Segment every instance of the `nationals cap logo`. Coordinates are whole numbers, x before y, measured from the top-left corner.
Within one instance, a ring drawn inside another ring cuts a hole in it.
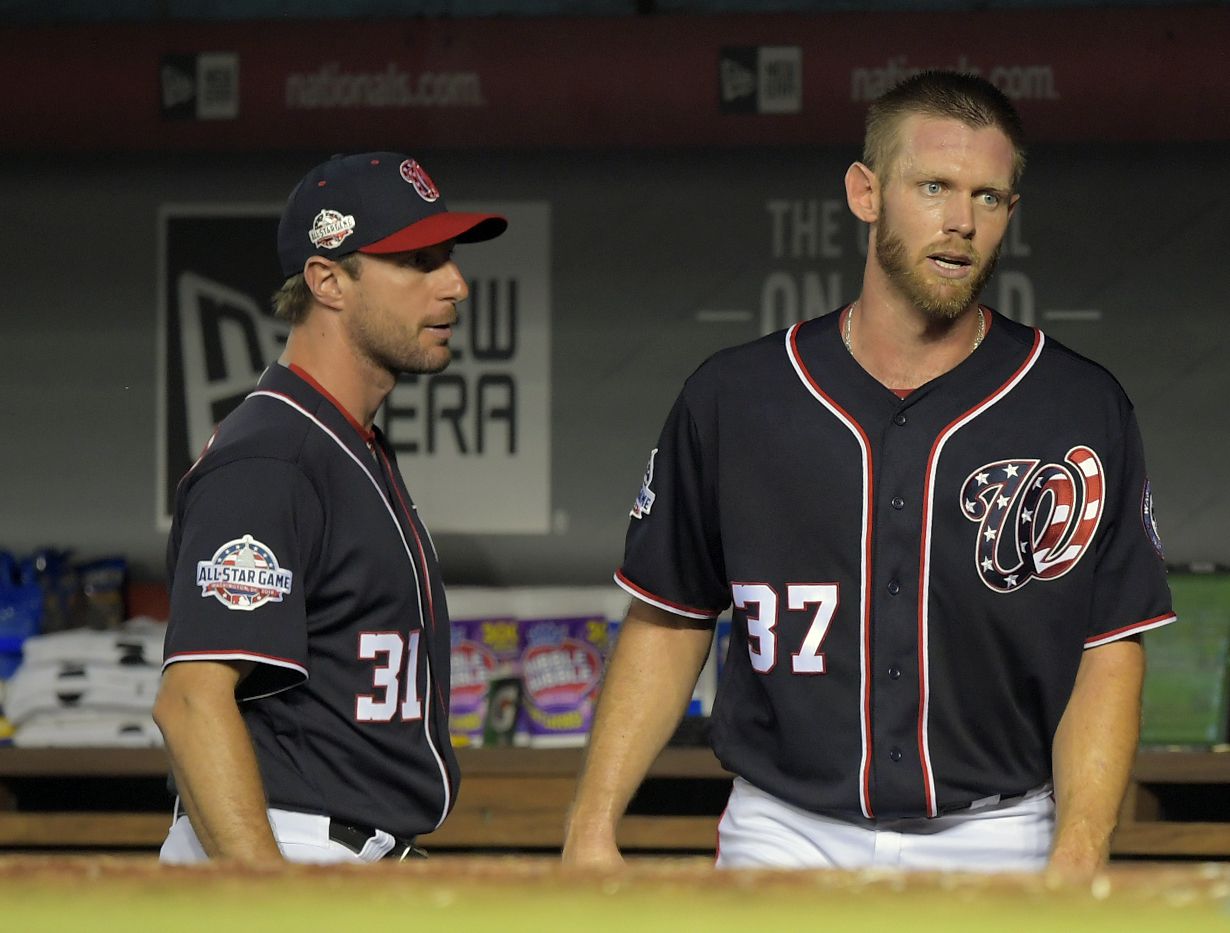
[[[1098,526],[1104,506],[1105,473],[1096,452],[1079,445],[1066,453],[1064,463],[1039,465],[1035,459],[1004,460],[990,463],[971,473],[961,489],[962,512],[969,521],[979,523],[974,555],[981,579],[993,591],[1010,593],[1035,578],[1044,580],[1055,579],[1070,571],[1085,553]]]
[[[440,193],[430,177],[419,163],[412,159],[407,159],[401,163],[399,170],[402,178],[413,186],[418,194],[427,202],[433,202],[439,199]]]
[[[228,542],[218,549],[210,560],[197,562],[196,584],[201,587],[203,597],[213,596],[228,609],[247,611],[255,610],[268,602],[280,602],[291,592],[293,573],[280,567],[272,550],[249,535]]]
[[[317,213],[308,237],[316,248],[332,249],[337,247],[349,236],[354,232],[356,225],[353,215],[344,215],[336,211],[325,209]]]

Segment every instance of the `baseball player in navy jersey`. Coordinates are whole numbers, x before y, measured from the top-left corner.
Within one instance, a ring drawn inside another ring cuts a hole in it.
[[[654,449],[632,514],[618,583],[634,597],[611,662],[568,828],[563,857],[576,866],[617,864],[614,825],[686,706],[718,615],[731,606],[733,624],[726,670],[711,716],[713,750],[736,779],[718,831],[718,865],[977,870],[1052,870],[1070,877],[1086,877],[1104,863],[1137,742],[1143,659],[1139,633],[1173,621],[1140,440],[1131,404],[1111,374],[1032,328],[1010,321],[978,302],[1017,202],[1024,157],[1018,116],[1000,91],[977,77],[931,72],[907,80],[871,105],[862,160],[845,177],[849,207],[870,229],[862,293],[847,307],[711,357],[688,378]]]
[[[171,603],[163,678],[154,713],[167,743],[178,800],[177,814],[161,853],[167,863],[222,858],[246,861],[361,862],[418,852],[413,838],[440,825],[456,798],[459,775],[448,732],[449,619],[434,547],[402,480],[393,451],[372,420],[400,373],[437,373],[450,362],[449,340],[468,287],[452,257],[454,244],[491,239],[507,227],[501,216],[450,212],[424,167],[404,154],[381,152],[335,158],[313,169],[291,193],[279,225],[278,252],[286,282],[274,298],[275,312],[293,325],[283,353],[244,402],[220,424],[206,450],[179,484],[168,551]]]

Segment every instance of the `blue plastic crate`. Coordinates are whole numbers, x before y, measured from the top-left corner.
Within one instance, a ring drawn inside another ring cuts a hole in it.
[[[24,638],[5,635],[0,635],[0,680],[9,679],[20,664],[22,659],[22,649]]]
[[[23,655],[19,652],[0,651],[0,680],[6,680],[12,677],[21,663]]]

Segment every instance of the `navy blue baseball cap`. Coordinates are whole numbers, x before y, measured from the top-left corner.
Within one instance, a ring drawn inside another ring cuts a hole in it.
[[[507,227],[507,219],[499,215],[449,211],[436,185],[415,158],[389,151],[337,156],[311,170],[292,191],[278,226],[278,251],[283,273],[288,277],[301,273],[308,258],[319,255],[333,260],[354,252],[377,254],[411,251],[451,240],[466,243],[488,240],[500,235]]]

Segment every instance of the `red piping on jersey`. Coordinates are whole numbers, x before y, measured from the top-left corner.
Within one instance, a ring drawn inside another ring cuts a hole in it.
[[[388,479],[390,486],[393,490],[415,540],[426,585],[427,606],[429,618],[433,632],[435,627],[434,604],[430,579],[421,540],[414,521],[401,493],[400,488],[395,478],[389,462],[382,448],[377,444],[375,448]]]
[[[423,587],[426,592],[429,628],[429,632],[433,637],[437,627],[434,612],[434,601],[432,593],[432,584],[420,536],[415,523],[405,502],[386,455],[379,444],[373,444],[373,448],[378,454],[387,476],[415,540],[423,575]],[[432,687],[439,704],[437,708],[447,716],[449,704],[442,694],[439,678],[432,678]],[[426,645],[425,657],[429,675],[432,667],[431,660],[431,645]],[[440,766],[445,772],[451,787],[452,776],[448,774],[447,762],[441,755]],[[449,810],[446,800],[445,812],[437,826],[442,823]],[[424,722],[425,732],[430,730],[429,722]]]
[[[397,495],[397,504],[401,505],[402,514],[406,516],[406,523],[415,539],[415,545],[418,549],[418,565],[423,568],[423,589],[427,591],[427,621],[432,625],[428,627],[434,638],[435,628],[435,601],[432,595],[432,578],[427,569],[427,554],[423,552],[423,540],[418,534],[418,529],[402,496],[401,489],[392,471],[392,466],[382,447],[378,444],[373,444],[374,449],[380,456],[380,461],[384,466],[386,475],[389,479],[389,484]],[[449,714],[449,702],[440,688],[440,677],[432,677],[432,690],[445,716]],[[432,647],[428,644],[426,655],[427,670],[431,672],[432,662]],[[443,767],[448,771],[448,762],[442,762]],[[423,728],[427,730],[428,724],[423,722]],[[453,776],[449,775],[449,783],[453,782]],[[443,815],[439,822],[444,822]]]
[[[418,535],[418,530],[401,494],[401,487],[397,485],[389,460],[381,446],[377,443],[374,448],[379,454],[389,480],[389,484],[397,495],[397,504],[401,505],[402,514],[406,515],[406,523],[415,539],[415,545],[418,549],[418,562],[423,569],[423,579],[427,593],[427,618],[431,625],[431,631],[435,633],[435,601],[432,595],[432,578],[427,572],[427,554],[423,552],[423,540]],[[440,702],[440,709],[449,709],[449,704],[440,688],[440,682],[438,678],[434,680],[435,696]],[[428,652],[428,663],[431,663],[431,652]]]
[[[374,430],[365,427],[326,389],[310,374],[297,364],[291,363],[288,368],[311,386],[337,409],[362,438],[364,442],[370,444],[374,442]]]
[[[172,663],[188,660],[209,658],[218,659],[226,657],[233,657],[239,659],[245,658],[292,668],[307,675],[307,669],[299,662],[289,659],[253,652],[237,650],[203,650],[199,651],[183,651],[168,656],[163,663],[163,670]]]
[[[1083,647],[1088,648],[1100,646],[1120,639],[1130,635],[1167,625],[1177,620],[1177,613],[1170,612],[1152,618],[1113,630],[1109,632],[1086,639]]]
[[[797,335],[802,323],[791,326],[786,335],[786,352],[796,372],[814,397],[841,421],[854,435],[864,454],[863,551],[860,561],[862,581],[860,625],[861,671],[862,696],[861,701],[862,751],[863,760],[860,764],[860,803],[865,818],[872,819],[875,815],[871,804],[870,781],[872,754],[872,738],[870,704],[870,634],[872,523],[871,508],[873,485],[873,468],[870,443],[864,430],[846,411],[821,389],[804,364],[798,349]]]
[[[720,611],[705,610],[687,606],[664,599],[648,591],[634,583],[624,575],[621,569],[615,572],[615,582],[643,601],[675,613],[701,619],[716,619]]]
[[[1035,328],[1033,347],[1018,369],[990,395],[946,426],[937,436],[930,453],[925,475],[919,572],[918,637],[919,710],[917,729],[917,740],[928,816],[938,816],[938,805],[935,794],[933,771],[930,758],[927,725],[929,713],[929,624],[928,613],[929,591],[929,557],[931,534],[931,519],[936,464],[943,446],[956,431],[998,402],[1014,388],[1039,358],[1044,341],[1043,333]]]
[[[163,673],[173,664],[177,663],[203,661],[217,661],[226,662],[238,660],[247,660],[268,666],[293,671],[301,675],[304,681],[309,679],[308,669],[297,662],[258,653],[235,650],[224,650],[220,651],[203,651],[181,652],[166,658],[162,666]],[[241,698],[241,702],[247,702],[275,695],[299,685],[295,683],[281,686],[263,693],[246,695]]]
[[[418,576],[418,569],[401,526],[381,486],[369,469],[331,429],[294,399],[285,394],[269,390],[257,389],[248,397],[257,396],[269,397],[285,404],[305,417],[319,428],[336,443],[343,453],[353,461],[368,479],[384,505],[401,539],[408,561],[415,576],[416,586],[421,586]],[[453,805],[452,781],[443,757],[436,747],[430,733],[429,723],[425,723],[424,731],[428,746],[436,760],[443,783],[444,795],[444,806],[436,826],[442,825]],[[428,651],[428,675],[430,680],[430,651]],[[430,593],[430,579],[427,583]],[[424,562],[424,575],[427,567]],[[415,525],[411,522],[412,531]],[[393,487],[397,489],[395,481]],[[418,536],[415,530],[416,541]]]

